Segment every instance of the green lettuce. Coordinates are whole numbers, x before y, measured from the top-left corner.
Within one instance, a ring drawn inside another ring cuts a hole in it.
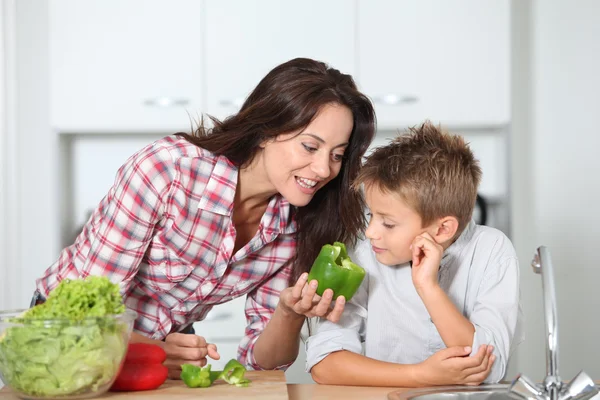
[[[11,325],[0,339],[0,370],[6,383],[19,392],[38,397],[51,397],[71,395],[96,390],[104,385],[109,384],[118,371],[127,346],[129,329],[128,323],[112,317],[125,311],[118,285],[111,283],[107,278],[90,276],[84,280],[63,280],[56,289],[50,293],[45,303],[33,307],[17,318],[10,320],[16,325]]]

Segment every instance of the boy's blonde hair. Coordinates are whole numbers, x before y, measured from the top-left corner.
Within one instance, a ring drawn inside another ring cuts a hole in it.
[[[396,193],[422,218],[422,226],[427,226],[439,218],[447,216],[455,216],[459,224],[456,237],[462,232],[471,219],[482,174],[479,164],[468,145],[461,136],[448,134],[427,121],[418,128],[410,128],[407,134],[397,137],[387,145],[377,148],[368,157],[353,185],[354,189],[359,189],[361,185],[375,187],[385,192]]]

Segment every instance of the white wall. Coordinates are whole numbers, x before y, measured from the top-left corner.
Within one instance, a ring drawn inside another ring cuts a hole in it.
[[[600,271],[597,251],[600,234],[600,179],[596,175],[600,169],[600,136],[596,119],[600,106],[600,2],[593,0],[580,0],[573,2],[539,0],[531,2],[516,0],[515,5],[515,54],[513,100],[513,139],[514,239],[522,264],[523,300],[527,317],[527,340],[519,352],[519,369],[533,379],[541,379],[545,373],[544,327],[540,277],[533,274],[529,265],[535,247],[544,244],[550,249],[555,271],[558,307],[560,358],[559,363],[561,377],[569,380],[582,368],[594,379],[600,379],[600,298],[597,293]]]
[[[7,169],[6,160],[8,131],[7,127],[8,121],[7,89],[7,77],[6,64],[8,61],[7,51],[5,42],[8,30],[6,21],[7,17],[7,13],[4,7],[4,3],[0,3],[0,102],[0,254],[4,254],[6,250],[6,241],[7,233],[5,227],[7,222],[8,210],[6,197],[7,189]],[[5,256],[0,255],[0,309],[3,309],[6,291],[5,286],[8,282],[6,270],[6,263]]]
[[[50,134],[49,115],[49,96],[48,17],[48,1],[20,0],[16,2],[16,33],[18,42],[17,57],[16,91],[17,95],[16,125],[17,139],[15,150],[18,164],[13,172],[17,178],[13,189],[18,206],[14,211],[17,222],[11,232],[17,245],[13,248],[17,262],[10,270],[13,275],[8,296],[8,307],[15,308],[28,307],[34,289],[35,279],[57,258],[59,233],[56,228],[58,224],[56,188],[58,183],[54,180],[56,175],[58,146],[55,135]]]
[[[8,0],[0,3],[0,309],[5,309],[9,306],[10,285],[11,279],[18,265],[14,249],[15,239],[11,231],[17,224],[15,207],[17,203],[15,194],[11,189],[16,182],[16,157],[15,152],[16,144],[15,140],[17,136],[15,123],[16,89],[15,85],[16,65],[16,9],[14,0]]]
[[[512,46],[512,96],[511,111],[512,129],[510,152],[511,160],[510,166],[511,196],[511,220],[512,228],[511,237],[520,261],[521,271],[521,294],[526,319],[525,323],[526,339],[520,346],[505,379],[509,380],[514,378],[518,372],[525,371],[534,379],[539,380],[544,372],[545,361],[542,326],[543,322],[541,296],[541,281],[538,276],[534,276],[529,265],[538,240],[534,238],[533,213],[532,163],[531,102],[531,5],[530,1],[513,0],[511,18],[513,27],[511,36]]]

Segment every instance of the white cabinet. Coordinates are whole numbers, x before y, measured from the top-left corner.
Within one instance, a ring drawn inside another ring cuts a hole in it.
[[[307,57],[323,61],[345,73],[353,74],[355,70],[355,8],[349,0],[309,0],[301,1],[259,0],[207,0],[205,17],[206,33],[206,111],[210,114],[222,118],[238,111],[248,94],[273,67],[292,58]]]
[[[358,0],[358,79],[360,88],[374,100],[379,128],[394,128],[417,124],[427,119],[450,126],[487,126],[508,123],[510,118],[509,103],[510,75],[510,4],[508,0],[394,0]]]
[[[268,0],[49,0],[51,120],[54,130],[71,133],[150,132],[170,133],[177,130],[188,130],[191,122],[205,112],[221,119],[236,112],[249,93],[272,67],[295,57],[308,57],[324,61],[336,68],[355,77],[361,89],[374,100],[380,129],[395,128],[418,123],[426,119],[452,126],[489,126],[509,123],[510,53],[510,0],[352,0],[308,0],[301,2]]]
[[[210,362],[215,370],[222,369],[227,361],[233,358],[237,358],[237,353],[239,345],[245,334],[246,323],[245,310],[246,295],[226,303],[215,306],[208,314],[205,320],[194,323],[194,327],[196,334],[204,337],[210,343],[216,343],[221,358]]]
[[[202,1],[195,0],[51,0],[49,8],[50,21],[51,105],[51,121],[54,129],[63,132],[117,132],[154,131],[169,132],[190,127],[188,112],[193,119],[201,111],[203,65],[202,60]]]

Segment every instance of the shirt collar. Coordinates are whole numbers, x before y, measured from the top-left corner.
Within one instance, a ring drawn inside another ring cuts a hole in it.
[[[294,217],[294,207],[285,199],[282,196],[279,208],[280,221],[280,233],[285,234],[289,234],[297,232],[297,223]]]
[[[232,215],[239,171],[238,167],[233,164],[230,160],[223,156],[218,156],[216,162],[203,194],[197,208],[207,211],[225,216],[230,216]],[[278,194],[271,199],[263,217],[260,222],[266,234],[272,235],[281,234],[289,234],[297,231],[297,224],[292,214],[292,210],[293,206],[285,199]]]
[[[475,220],[471,220],[460,235],[444,252],[440,265],[440,269],[452,263],[459,258],[461,253],[465,247],[470,241],[474,234],[476,225],[474,221]]]
[[[215,164],[200,200],[198,204],[198,208],[203,210],[222,215],[229,216],[232,214],[239,169],[224,156],[218,156],[216,160]]]
[[[279,195],[272,198],[268,206],[262,221],[261,223],[264,223],[264,229],[266,234],[270,235],[295,233],[297,230],[297,224],[293,216],[293,207],[286,199]]]

